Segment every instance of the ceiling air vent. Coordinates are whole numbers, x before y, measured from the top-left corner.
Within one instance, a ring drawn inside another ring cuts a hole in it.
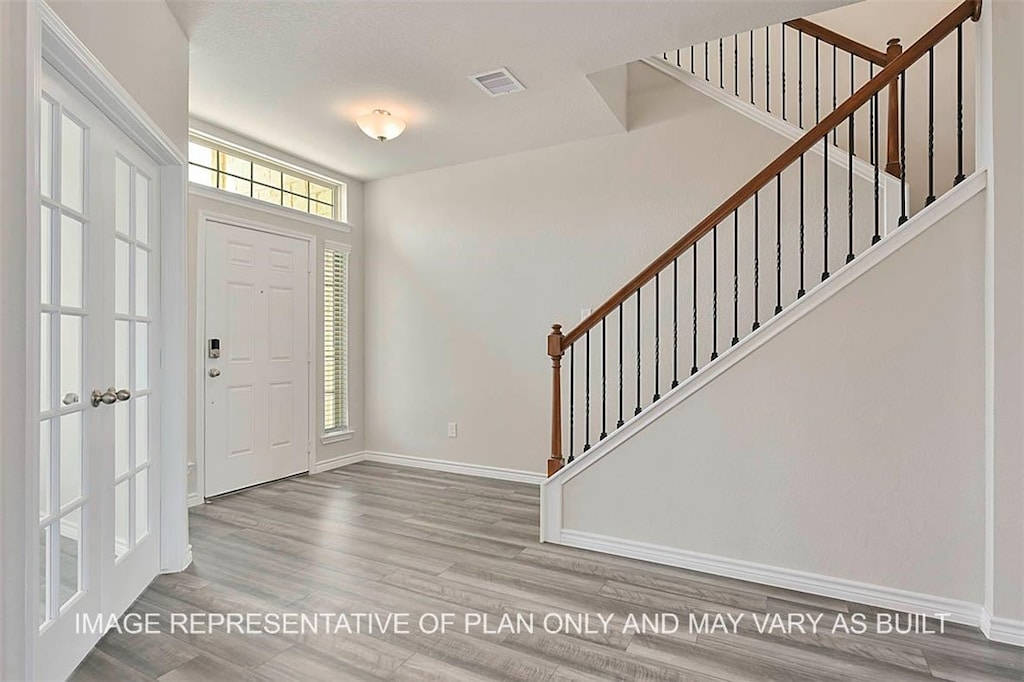
[[[484,91],[493,97],[510,94],[525,90],[525,86],[507,69],[503,68],[475,75],[469,78],[473,82]]]

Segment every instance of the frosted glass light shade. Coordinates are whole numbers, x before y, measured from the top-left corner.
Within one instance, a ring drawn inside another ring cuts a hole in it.
[[[359,128],[367,135],[382,142],[396,138],[405,130],[406,123],[385,110],[377,109],[370,113],[359,117],[356,121]]]

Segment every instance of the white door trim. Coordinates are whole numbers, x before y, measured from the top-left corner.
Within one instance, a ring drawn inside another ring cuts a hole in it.
[[[160,525],[161,529],[160,568],[167,573],[184,569],[191,560],[188,539],[186,496],[186,318],[186,238],[185,209],[187,160],[178,148],[43,0],[34,0],[5,15],[13,24],[3,29],[16,37],[11,51],[25,68],[22,90],[10,93],[25,104],[14,121],[4,121],[4,135],[19,130],[25,143],[24,174],[18,181],[25,204],[4,206],[4,218],[24,232],[23,237],[5,242],[13,253],[4,255],[6,297],[17,297],[17,302],[3,307],[24,325],[24,349],[13,343],[3,348],[4,381],[23,379],[24,390],[12,390],[23,406],[7,415],[22,427],[4,428],[4,471],[23,475],[22,486],[5,479],[4,487],[13,498],[19,486],[24,493],[5,508],[4,532],[19,524],[22,528],[22,546],[35,537],[38,503],[38,457],[23,457],[21,453],[38,451],[38,430],[33,407],[39,403],[39,381],[34,369],[39,363],[39,262],[36,256],[39,246],[39,101],[42,89],[42,63],[44,58],[161,167],[161,221],[164,228],[161,246],[161,302],[163,330],[159,379],[168,397],[161,401],[162,440]],[[24,599],[3,608],[0,646],[5,662],[2,675],[29,680],[33,677],[38,581],[23,579],[37,574],[38,552],[25,551],[18,564],[6,563],[2,566],[5,588],[20,576]],[[6,454],[23,459],[19,466],[11,466]],[[22,371],[6,372],[20,362]]]
[[[205,427],[206,387],[205,372],[206,336],[205,330],[206,308],[206,236],[209,223],[217,223],[276,235],[307,242],[308,271],[307,278],[308,319],[314,332],[318,327],[313,321],[317,320],[316,311],[317,239],[313,235],[238,217],[207,210],[200,210],[198,214],[196,269],[196,292],[194,353],[197,361],[195,369],[196,397],[194,408],[195,429],[193,446],[198,500],[205,500]],[[317,384],[315,380],[315,363],[316,333],[309,333],[307,345],[308,411],[307,430],[307,472],[315,472],[315,450],[313,440],[315,429]]]

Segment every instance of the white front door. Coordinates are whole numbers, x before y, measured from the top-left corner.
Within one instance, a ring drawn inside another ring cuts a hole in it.
[[[85,631],[77,616],[124,612],[159,570],[158,389],[153,380],[158,355],[159,171],[157,164],[125,136],[79,92],[45,63],[40,127],[41,219],[39,467],[38,620],[35,665],[37,679],[63,678],[68,675],[103,633]]]
[[[312,275],[308,241],[210,220],[206,223],[205,332],[205,493],[207,497],[308,471],[310,435],[309,374],[310,369],[309,288]]]

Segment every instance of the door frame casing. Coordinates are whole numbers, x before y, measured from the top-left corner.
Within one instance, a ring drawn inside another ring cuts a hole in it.
[[[26,69],[15,82],[24,86],[11,94],[24,105],[2,126],[5,137],[20,130],[25,145],[22,168],[15,172],[18,192],[4,193],[5,249],[0,257],[5,272],[3,316],[23,328],[23,344],[5,344],[2,350],[3,381],[24,386],[24,391],[9,390],[23,404],[8,413],[4,423],[3,473],[5,494],[3,540],[5,551],[15,545],[28,549],[36,537],[38,501],[38,457],[24,457],[25,452],[38,452],[39,433],[35,406],[39,405],[39,229],[39,102],[42,90],[42,65],[44,58],[160,167],[161,192],[160,203],[161,340],[158,379],[166,394],[160,402],[161,440],[160,475],[160,571],[182,571],[192,560],[188,542],[186,465],[187,455],[186,406],[187,338],[184,330],[187,318],[186,203],[187,158],[101,63],[43,0],[14,4],[5,17],[4,38],[15,36],[10,45],[12,63]],[[38,551],[4,552],[4,556],[18,555],[16,560],[5,559],[0,569],[5,592],[20,578],[21,599],[5,596],[0,625],[0,658],[6,659],[0,674],[14,679],[33,678],[38,581],[27,578],[38,574]],[[22,233],[7,241],[8,232]],[[13,484],[15,477],[23,479],[20,486]],[[12,199],[20,193],[20,206]],[[4,109],[4,117],[16,108]]]
[[[318,241],[316,236],[306,233],[201,208],[198,213],[197,223],[195,328],[194,349],[196,360],[194,374],[196,382],[194,443],[197,504],[205,500],[206,426],[206,332],[205,328],[206,310],[206,242],[209,223],[217,223],[303,241],[307,243],[307,304],[310,323],[316,320],[317,296],[316,286]],[[316,324],[310,324],[306,351],[307,393],[307,473],[315,471],[315,450],[313,441],[315,430],[317,385],[315,375]]]

